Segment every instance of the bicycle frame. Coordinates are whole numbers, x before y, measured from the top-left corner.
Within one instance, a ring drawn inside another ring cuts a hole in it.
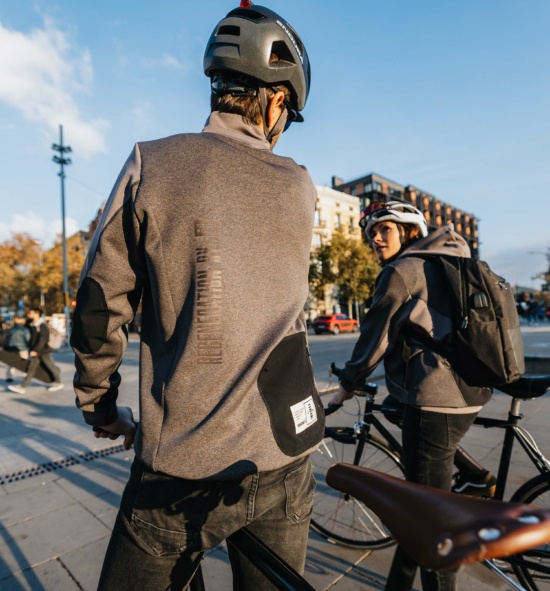
[[[501,453],[499,459],[496,489],[494,498],[503,501],[509,472],[511,466],[514,443],[516,439],[540,474],[547,474],[550,480],[550,463],[539,449],[531,434],[517,423],[524,417],[520,412],[522,399],[513,398],[506,419],[499,419],[481,416],[476,417],[474,424],[487,428],[499,428],[505,430]],[[402,454],[402,446],[378,418],[374,415],[374,411],[382,412],[383,405],[373,403],[375,394],[367,394],[366,399],[364,417],[361,431],[356,431],[359,437],[354,462],[358,464],[367,442],[367,436],[372,426],[386,439],[388,446],[395,452]],[[504,561],[521,566],[530,566],[542,573],[550,576],[550,569],[539,564],[534,564],[528,557],[516,555],[503,558]],[[508,576],[491,560],[487,560],[482,563],[497,576],[508,583],[514,590],[523,590],[522,586]],[[531,554],[531,558],[536,557],[535,553]]]
[[[518,424],[523,417],[520,411],[521,399],[513,398],[508,415],[506,419],[499,419],[481,416],[476,417],[474,424],[487,428],[499,428],[505,430],[504,438],[498,466],[497,480],[495,498],[499,500],[503,500],[512,458],[512,454],[515,440],[517,440],[533,464],[540,474],[550,474],[550,463],[539,449],[530,433]],[[360,458],[366,443],[366,438],[372,427],[382,435],[388,444],[388,448],[397,453],[402,454],[402,446],[378,417],[374,413],[383,411],[383,405],[374,403],[375,395],[368,393],[366,397],[364,416],[362,425],[363,429],[357,430],[360,426],[356,424],[356,432],[358,436],[358,443],[355,457],[356,463]]]
[[[383,436],[391,450],[402,456],[402,446],[400,443],[374,413],[377,412],[382,412],[383,405],[375,403],[375,393],[367,393],[365,397],[365,406],[362,423],[356,423],[354,427],[356,433],[358,437],[358,442],[355,455],[355,463],[359,462],[365,446],[367,437],[373,427]]]
[[[504,439],[500,456],[496,487],[495,498],[503,501],[509,471],[511,463],[514,440],[517,440],[528,456],[535,467],[541,474],[550,473],[550,463],[541,452],[538,448],[531,435],[524,429],[517,424],[524,416],[519,412],[521,403],[521,399],[513,398],[507,419],[498,419],[487,417],[477,417],[474,422],[475,425],[480,425],[486,428],[500,428],[505,430]]]
[[[227,538],[227,542],[254,564],[276,588],[282,591],[316,591],[299,573],[293,569],[280,557],[267,546],[257,537],[244,527]],[[200,564],[189,586],[189,591],[206,591]]]
[[[245,527],[227,538],[227,542],[255,565],[279,591],[316,591],[300,574],[295,571],[281,558]],[[498,577],[509,585],[516,591],[526,591],[523,587],[512,579],[490,560],[486,560],[482,563]],[[189,591],[206,591],[202,574],[200,565],[189,587]]]

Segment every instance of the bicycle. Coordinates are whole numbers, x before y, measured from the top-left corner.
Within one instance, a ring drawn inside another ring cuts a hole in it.
[[[379,412],[395,417],[391,422],[399,423],[399,409],[373,402],[377,391],[377,384],[365,384],[355,393],[366,397],[363,417],[359,416],[354,427],[327,427],[326,437],[319,449],[311,458],[314,463],[319,492],[326,494],[316,496],[312,517],[311,528],[331,542],[347,546],[376,549],[385,547],[395,543],[390,532],[372,510],[366,507],[350,494],[330,492],[323,484],[325,473],[329,465],[347,458],[352,464],[370,467],[377,466],[403,478],[401,458],[401,445],[374,413]],[[522,378],[513,384],[500,387],[501,391],[513,397],[507,419],[497,419],[486,417],[477,417],[474,423],[487,428],[500,428],[505,430],[497,477],[495,499],[503,501],[514,443],[516,438],[540,474],[526,482],[510,497],[511,502],[534,503],[550,507],[550,463],[541,452],[532,436],[518,424],[522,417],[520,411],[521,401],[543,396],[550,387],[550,376],[539,376],[532,378]],[[530,591],[542,591],[541,585],[550,582],[550,543],[545,546],[520,556],[511,557],[506,559],[521,584]],[[339,369],[332,367],[335,375]],[[383,437],[373,435],[373,430]]]
[[[428,569],[457,568],[463,565],[526,551],[550,538],[550,511],[526,505],[513,505],[503,502],[488,503],[482,499],[440,491],[395,478],[382,473],[348,464],[336,464],[327,471],[327,482],[333,487],[358,499],[366,505],[375,509],[394,534],[399,543],[419,564]],[[227,542],[244,555],[281,591],[316,591],[309,583],[245,528],[228,537]],[[190,591],[205,591],[204,581],[200,567],[189,587]],[[495,565],[493,572],[517,591],[526,591]]]

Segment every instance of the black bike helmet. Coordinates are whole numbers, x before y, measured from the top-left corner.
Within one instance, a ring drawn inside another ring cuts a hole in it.
[[[281,17],[270,9],[243,0],[240,7],[229,12],[226,17],[219,22],[208,41],[204,57],[204,72],[212,79],[217,71],[228,71],[237,73],[233,80],[245,87],[248,78],[254,79],[255,86],[273,87],[283,83],[291,91],[291,109],[295,112],[288,114],[293,121],[304,121],[300,113],[306,104],[310,85],[310,65],[305,47],[292,27]],[[273,52],[280,60],[270,63],[270,57]]]

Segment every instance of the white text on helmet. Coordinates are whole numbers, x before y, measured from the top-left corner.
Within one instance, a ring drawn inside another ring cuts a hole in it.
[[[286,33],[290,39],[298,54],[301,61],[303,65],[303,58],[302,53],[294,37],[287,27],[280,21],[278,19],[276,22]]]

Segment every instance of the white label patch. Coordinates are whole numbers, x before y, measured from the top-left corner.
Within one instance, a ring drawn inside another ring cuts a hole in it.
[[[317,421],[317,414],[312,395],[306,399],[290,407],[291,412],[295,422],[296,434],[300,433]]]

